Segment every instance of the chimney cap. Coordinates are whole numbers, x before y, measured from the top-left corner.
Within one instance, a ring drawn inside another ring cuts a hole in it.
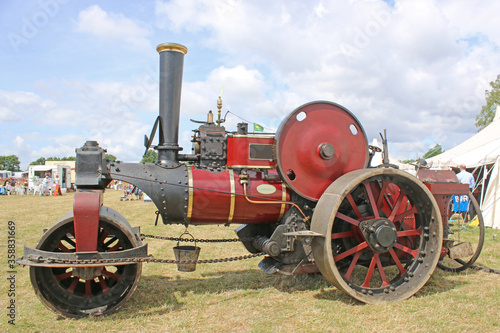
[[[165,51],[175,51],[180,52],[184,54],[186,54],[188,50],[187,49],[186,47],[180,44],[174,43],[161,43],[163,44],[159,44],[156,49],[157,49],[158,53]]]

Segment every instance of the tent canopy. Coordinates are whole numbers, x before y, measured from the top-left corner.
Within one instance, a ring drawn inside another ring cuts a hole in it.
[[[500,106],[498,106],[494,120],[485,128],[474,136],[453,148],[437,156],[427,159],[429,166],[432,162],[432,167],[441,167],[446,166],[453,167],[457,167],[462,164],[466,165],[466,167],[471,168],[483,165],[489,165],[494,164],[498,156],[500,156]]]

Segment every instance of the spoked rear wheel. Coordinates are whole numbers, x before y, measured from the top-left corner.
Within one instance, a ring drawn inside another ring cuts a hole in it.
[[[137,264],[93,267],[57,267],[51,268],[30,266],[30,273],[31,282],[38,297],[47,307],[57,313],[66,317],[78,318],[93,315],[106,315],[112,313],[122,306],[130,297],[136,288],[142,269],[142,263]],[[76,248],[73,223],[72,219],[57,223],[45,232],[37,245],[37,249],[54,252],[75,252]],[[119,251],[132,248],[138,245],[132,235],[119,224],[106,220],[101,219],[99,223],[98,248],[99,252]]]
[[[476,214],[477,220],[464,220],[460,218],[448,221],[448,229],[444,231],[445,237],[457,248],[463,247],[463,250],[455,251],[451,248],[446,256],[440,259],[438,266],[441,269],[453,272],[459,272],[471,267],[480,255],[483,246],[485,230],[483,218],[478,202],[471,193],[468,194],[469,204],[473,207]]]
[[[318,202],[312,220],[311,230],[322,234],[326,237],[315,237],[312,246],[314,257],[319,268],[324,277],[346,293],[365,303],[375,303],[381,301],[395,301],[405,299],[413,295],[427,282],[434,270],[439,259],[443,230],[438,207],[430,191],[416,178],[404,172],[393,169],[364,169],[354,171],[342,176],[329,186]]]

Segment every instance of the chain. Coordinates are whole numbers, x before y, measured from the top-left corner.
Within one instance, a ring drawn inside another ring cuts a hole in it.
[[[243,238],[221,239],[197,239],[189,238],[173,237],[169,237],[153,235],[144,234],[140,234],[141,239],[148,238],[158,239],[170,241],[185,242],[215,243],[230,242],[242,242],[251,241],[254,239],[253,237],[249,238]]]
[[[266,253],[255,253],[257,254],[242,255],[242,256],[222,258],[213,259],[197,260],[181,260],[159,259],[153,258],[147,262],[161,263],[165,263],[188,264],[192,264],[196,263],[201,264],[208,264],[215,263],[228,262],[242,260],[249,259],[261,256],[265,254]]]
[[[249,259],[264,255],[264,253],[255,253],[257,254],[242,255],[242,256],[213,259],[197,260],[182,260],[162,259],[156,258],[152,256],[137,258],[108,259],[73,259],[45,258],[40,258],[36,261],[37,263],[60,264],[71,266],[74,265],[108,265],[128,263],[132,264],[145,262],[150,263],[184,264],[193,264],[197,263],[201,264],[214,263],[228,262]]]
[[[263,255],[266,253],[255,253],[257,254],[252,254],[233,257],[199,260],[184,260],[162,259],[156,258],[151,255],[145,257],[113,259],[63,259],[50,257],[46,258],[37,258],[36,262],[41,263],[70,265],[108,265],[130,263],[140,263],[145,262],[150,263],[182,264],[196,264],[194,263],[205,264],[227,262],[249,259]],[[141,239],[150,238],[170,241],[185,242],[215,243],[228,242],[240,242],[251,241],[255,238],[211,239],[198,239],[175,237],[169,237],[144,234],[140,234]]]

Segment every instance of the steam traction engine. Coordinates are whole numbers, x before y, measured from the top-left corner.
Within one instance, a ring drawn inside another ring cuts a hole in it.
[[[467,185],[459,184],[453,172],[420,170],[417,178],[387,165],[374,168],[368,166],[376,148],[368,146],[364,130],[354,115],[340,105],[324,101],[308,103],[294,110],[281,124],[275,135],[248,133],[248,124],[240,123],[236,132],[227,132],[220,117],[214,122],[211,112],[195,132],[192,154],[181,154],[178,144],[178,133],[183,61],[187,50],[183,45],[166,43],[157,47],[160,57],[160,110],[151,138],[145,137],[146,148],[151,145],[155,131],[159,131],[158,162],[151,164],[109,162],[104,156],[105,151],[94,141],[87,141],[77,152],[76,170],[77,174],[74,208],[43,234],[35,249],[27,247],[19,263],[30,266],[31,281],[37,295],[47,307],[69,318],[112,313],[124,304],[137,287],[143,262],[151,261],[138,229],[133,227],[117,212],[102,205],[102,193],[111,180],[119,180],[135,185],[153,199],[164,224],[241,224],[235,231],[249,253],[266,255],[259,265],[265,272],[280,274],[306,273],[320,271],[327,280],[356,299],[367,303],[402,300],[416,293],[426,282],[437,266],[454,271],[465,269],[473,263],[481,250],[484,229],[481,215],[479,241],[458,242],[447,222],[449,215],[448,204],[452,194],[468,194]],[[477,203],[470,197],[477,211]]]

